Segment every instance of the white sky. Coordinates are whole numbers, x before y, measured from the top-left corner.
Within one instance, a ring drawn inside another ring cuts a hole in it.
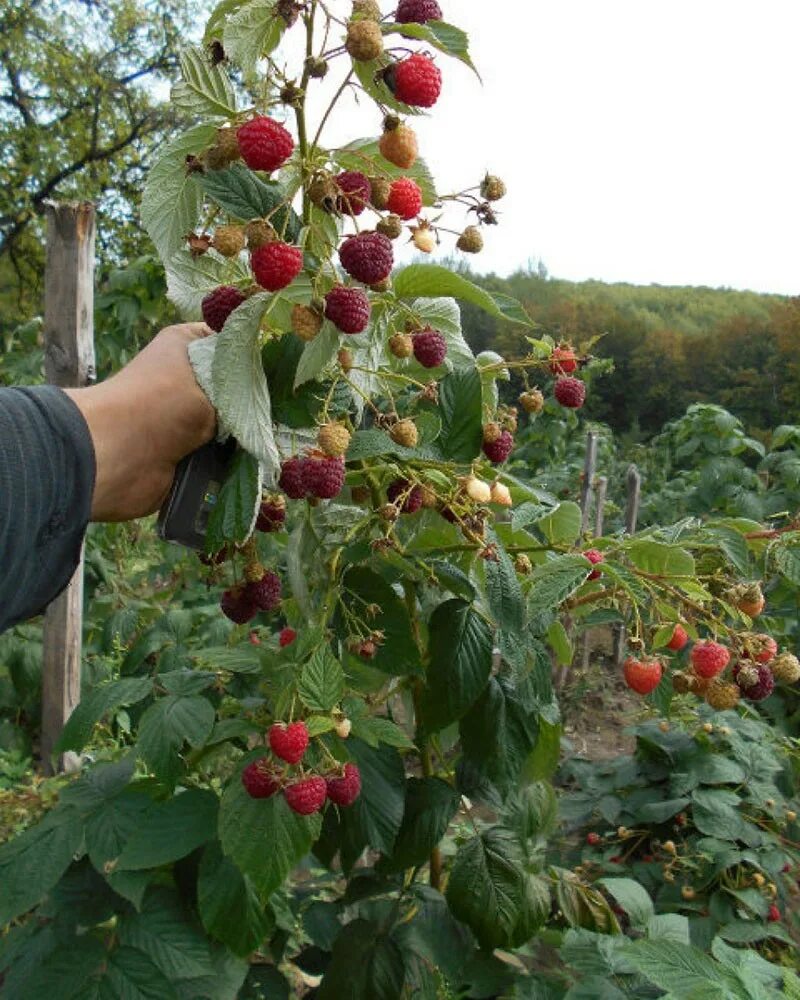
[[[800,0],[440,0],[446,18],[469,31],[473,57],[484,79],[483,87],[466,67],[440,56],[446,87],[430,118],[416,123],[422,149],[442,192],[476,183],[486,168],[503,176],[509,186],[501,226],[487,231],[487,249],[473,261],[476,270],[506,273],[534,258],[542,258],[554,278],[720,286],[800,294],[800,59]],[[376,131],[375,113],[341,111],[329,137],[339,142]]]

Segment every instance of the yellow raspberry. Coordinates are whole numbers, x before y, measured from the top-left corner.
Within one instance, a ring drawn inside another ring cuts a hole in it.
[[[237,256],[245,247],[245,234],[244,230],[241,226],[229,225],[217,227],[213,240],[213,246],[215,250],[225,257],[230,258]]]
[[[317,440],[320,450],[330,457],[340,457],[346,453],[351,439],[351,434],[342,424],[330,422],[320,427]]]

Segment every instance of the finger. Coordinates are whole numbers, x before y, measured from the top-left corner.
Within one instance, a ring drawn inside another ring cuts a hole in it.
[[[184,335],[191,339],[198,339],[206,337],[213,333],[212,329],[203,322],[189,322],[191,323],[178,324],[174,329],[180,330]]]

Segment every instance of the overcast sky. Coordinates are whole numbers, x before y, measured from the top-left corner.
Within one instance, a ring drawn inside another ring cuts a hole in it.
[[[467,29],[484,86],[464,66],[440,56],[446,87],[430,118],[415,125],[441,191],[469,185],[487,168],[505,177],[509,187],[501,225],[487,233],[487,247],[474,266],[506,274],[532,258],[541,258],[553,276],[574,279],[725,286],[800,295],[800,0],[494,0],[440,0],[446,18]],[[342,141],[358,132],[353,116],[340,114],[332,136]],[[374,114],[362,114],[360,132],[375,131]]]

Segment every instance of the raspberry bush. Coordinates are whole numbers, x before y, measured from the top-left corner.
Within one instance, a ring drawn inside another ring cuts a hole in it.
[[[598,366],[587,353],[533,332],[522,306],[434,263],[395,267],[404,241],[429,254],[439,243],[475,254],[499,219],[505,184],[494,174],[455,194],[440,194],[414,134],[413,115],[436,104],[455,58],[471,68],[467,39],[435,2],[402,3],[396,20],[371,0],[346,5],[288,0],[224,0],[211,15],[204,46],[184,51],[173,101],[196,122],[164,150],[145,187],[141,214],[166,268],[170,297],[190,317],[204,316],[217,335],[193,346],[193,365],[238,450],[209,521],[203,564],[210,595],[164,613],[116,650],[119,670],[80,702],[60,746],[107,758],[67,785],[45,820],[0,850],[0,923],[16,922],[3,957],[8,996],[41,998],[70,975],[61,996],[286,997],[286,974],[313,986],[320,1000],[538,994],[522,960],[506,961],[544,928],[620,932],[611,897],[570,871],[548,864],[545,847],[557,816],[549,779],[558,763],[561,731],[552,668],[570,663],[575,633],[597,621],[624,623],[629,635],[628,683],[666,712],[674,696],[712,701],[726,683],[725,705],[774,679],[750,615],[760,604],[755,581],[765,559],[789,559],[786,541],[766,542],[749,523],[685,523],[633,537],[583,538],[579,508],[509,472],[519,420],[532,424],[546,407],[574,420]],[[474,356],[461,334],[459,300],[519,328],[519,357]],[[355,97],[374,106],[373,134],[333,149],[325,143],[327,122]],[[500,402],[499,382],[523,380],[520,408]],[[277,50],[286,35],[287,52],[302,48],[301,64],[289,70]],[[318,121],[308,111],[317,90],[329,93]],[[793,683],[794,664],[783,658],[779,683]]]

